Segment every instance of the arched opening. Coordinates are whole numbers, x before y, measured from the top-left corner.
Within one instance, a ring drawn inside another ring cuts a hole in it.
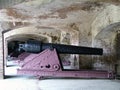
[[[17,68],[19,68],[19,67],[18,63],[19,59],[23,59],[27,57],[27,56],[31,54],[27,53],[22,53],[17,57],[14,56],[18,54],[17,53],[16,51],[19,43],[21,43],[25,42],[29,40],[35,40],[45,42],[49,42],[48,38],[47,37],[39,36],[41,35],[36,35],[32,34],[34,35],[30,34],[21,34],[17,35],[11,36],[5,39],[5,44],[7,45],[4,45],[8,48],[4,48],[4,49],[6,53],[5,55],[4,53],[5,61],[4,59],[5,69],[5,77],[8,76],[12,76],[17,75]]]
[[[18,58],[10,56],[10,55],[14,53],[15,54],[17,53],[15,52],[17,47],[18,47],[18,44],[21,43],[25,42],[29,40],[33,40],[45,42],[52,42],[52,37],[46,34],[42,34],[47,31],[43,30],[42,28],[41,30],[37,29],[34,27],[22,27],[24,28],[20,28],[8,31],[3,33],[3,39],[4,49],[3,47],[4,53],[4,76],[6,79],[9,75],[10,77],[13,76],[17,76],[17,69],[20,68],[17,62],[18,62],[19,59],[24,58],[28,55],[30,54],[28,53],[22,54],[25,55],[21,57],[20,55]],[[50,32],[53,30],[49,30]]]
[[[104,48],[103,49],[103,55],[101,56],[96,56],[93,58],[94,64],[100,64],[93,68],[97,69],[101,69],[111,71],[115,71],[116,63],[120,60],[117,58],[120,58],[119,52],[118,54],[120,48],[118,47],[120,38],[119,37],[118,31],[120,30],[120,22],[112,24],[109,25],[98,33],[94,39],[93,44],[93,46],[98,47]],[[120,65],[119,63],[118,67]]]

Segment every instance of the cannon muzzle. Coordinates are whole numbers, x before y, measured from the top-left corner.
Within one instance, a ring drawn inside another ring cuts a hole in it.
[[[86,47],[80,46],[67,45],[63,44],[59,44],[47,43],[43,43],[39,41],[30,40],[28,41],[24,42],[26,43],[19,44],[19,51],[23,51],[33,53],[38,53],[44,50],[49,48],[50,49],[56,48],[54,49],[56,49],[58,53],[69,54],[77,54],[92,55],[102,55],[103,53],[103,49],[99,48]]]

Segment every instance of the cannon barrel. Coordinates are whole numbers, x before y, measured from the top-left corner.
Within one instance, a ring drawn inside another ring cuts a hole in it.
[[[56,49],[58,53],[69,54],[77,54],[92,55],[102,55],[103,53],[103,49],[99,48],[86,47],[80,46],[67,45],[63,44],[59,44],[47,43],[43,43],[39,41],[35,41],[32,40],[28,41],[24,42],[26,43],[20,44],[19,45],[19,50],[22,51],[33,53],[38,53],[48,48],[51,49],[55,48]]]

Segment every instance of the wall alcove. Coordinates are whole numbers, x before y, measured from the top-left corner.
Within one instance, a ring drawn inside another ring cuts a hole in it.
[[[3,32],[3,47],[4,45],[3,49],[4,53],[3,51],[4,68],[4,78],[10,77],[13,76],[17,76],[17,69],[20,68],[16,63],[19,58],[13,58],[9,56],[11,55],[13,51],[17,51],[15,49],[19,43],[28,41],[29,40],[34,40],[44,42],[50,42],[48,43],[52,42],[52,36],[48,36],[47,33],[46,34],[42,34],[45,33],[45,32],[44,28],[43,30],[37,30],[39,29],[35,30],[34,26],[33,28],[26,27],[22,27],[24,28],[21,28],[13,30],[9,30],[5,32]],[[51,33],[51,31],[49,30],[50,32],[48,33]],[[28,55],[30,54],[25,54]]]
[[[120,37],[119,33],[120,27],[120,22],[116,22],[118,23],[114,23],[109,25],[100,31],[94,38],[93,42],[93,46],[98,47],[104,48],[103,49],[103,56],[99,57],[100,56],[94,57],[96,59],[92,59],[96,61],[94,62],[97,63],[101,64],[103,70],[107,70],[105,69],[112,71],[112,70],[114,71],[116,67],[116,64],[118,64],[117,68],[119,68],[120,64],[120,63],[117,62],[120,62],[119,57],[120,59],[120,51],[119,53],[120,47],[119,48],[120,42],[119,44]],[[119,75],[120,74],[119,71],[117,71]]]
[[[20,43],[25,42],[29,40],[33,40],[40,41],[44,43],[56,43],[69,44],[73,44],[72,42],[73,36],[71,36],[71,34],[64,31],[62,33],[62,31],[50,28],[42,28],[35,26],[27,26],[29,27],[24,27],[11,30],[5,31],[3,33],[3,47],[4,45],[3,50],[4,52],[3,53],[4,69],[4,77],[6,78],[14,76],[18,76],[17,73],[17,69],[21,67],[15,62],[19,61],[17,60],[22,58],[21,57],[19,58],[10,57],[10,55],[11,55],[13,51],[17,51],[13,48],[17,48],[15,47]],[[70,58],[71,62],[70,60],[71,63],[68,67],[66,67],[68,66],[64,67],[68,69],[75,68],[79,69],[79,56],[77,55],[64,55],[60,54],[60,59],[64,61],[67,60],[69,61]],[[26,55],[26,56],[30,54],[28,53],[24,54]],[[23,56],[22,60],[24,58]],[[74,63],[76,62],[77,64]],[[76,58],[74,58],[75,56]],[[75,61],[73,60],[75,59]]]

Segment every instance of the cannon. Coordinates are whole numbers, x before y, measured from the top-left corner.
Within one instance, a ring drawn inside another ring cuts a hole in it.
[[[23,43],[20,43],[16,46],[18,46],[17,49],[14,50],[16,50],[13,55],[15,57],[16,57],[20,54],[24,52],[35,53],[39,53],[43,51],[44,50],[49,48],[51,50],[55,48],[60,55],[61,53],[64,54],[76,54],[91,55],[102,55],[103,53],[103,49],[101,48],[94,48],[90,47],[78,46],[69,45],[61,44],[45,43],[43,43],[39,41],[30,40],[28,41],[27,41]]]
[[[22,59],[21,69],[18,69],[17,71],[18,75],[30,75],[35,76],[40,78],[43,77],[58,77],[71,78],[69,77],[76,78],[113,78],[113,73],[108,71],[96,70],[70,70],[64,69],[58,54],[74,54],[91,55],[102,55],[103,53],[103,49],[101,48],[96,48],[80,46],[66,45],[62,44],[44,43],[43,43],[39,41],[30,40],[25,42],[17,44],[18,46],[16,50],[18,53],[12,55],[15,56],[15,57],[24,52],[32,53],[27,56],[23,61]]]

